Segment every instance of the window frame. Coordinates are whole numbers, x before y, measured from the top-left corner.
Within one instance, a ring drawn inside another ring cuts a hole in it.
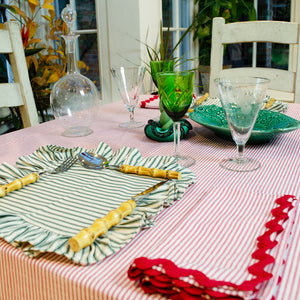
[[[118,15],[124,14],[124,7],[119,1],[116,5],[116,0],[107,0],[99,1],[95,0],[96,19],[97,29],[87,29],[83,30],[77,29],[77,24],[74,24],[74,31],[79,34],[92,34],[97,33],[98,41],[98,57],[100,80],[102,99],[104,103],[110,102],[119,97],[110,74],[110,68],[121,61],[117,57],[117,52],[121,49],[116,49],[111,40],[117,39],[120,36],[112,24],[112,20],[118,19]],[[157,41],[157,33],[159,33],[159,25],[162,18],[162,4],[161,0],[127,0],[127,5],[134,5],[138,6],[138,15],[134,14],[130,15],[130,21],[136,24],[140,28],[137,39],[140,39],[140,43],[136,45],[135,51],[140,57],[143,62],[149,60],[146,48],[143,44],[147,39],[147,44],[151,45],[155,45]],[[152,81],[148,74],[145,79],[145,93],[153,89]],[[171,31],[175,33],[178,41],[181,32],[184,32],[186,28],[177,27],[171,27]],[[176,16],[177,24],[179,24],[179,0],[173,0],[176,5],[176,11],[173,12],[173,16]],[[189,43],[189,48],[193,50],[190,56],[196,57],[197,50],[194,46],[191,35]],[[193,17],[194,5],[193,0],[188,0],[190,3],[190,16]],[[76,0],[70,0],[70,4],[74,9],[76,6]],[[177,49],[175,55],[179,58],[179,49]],[[126,49],[129,45],[122,45]],[[136,15],[136,18],[131,17]],[[125,29],[126,24],[124,23]],[[132,42],[132,40],[127,42]]]
[[[174,44],[180,39],[180,33],[184,33],[187,27],[180,27],[180,0],[172,0],[172,18],[173,24],[169,27],[170,32],[175,33]],[[188,59],[192,59],[187,63],[189,70],[195,70],[199,67],[199,62],[197,58],[199,51],[199,45],[197,40],[193,41],[193,31],[189,36],[189,43],[188,47],[189,51]],[[190,25],[192,21],[194,16],[198,11],[199,6],[194,4],[194,0],[187,0],[189,7],[189,16],[190,20],[189,25]],[[180,57],[180,48],[177,48],[174,53],[174,57]],[[199,81],[199,72],[195,72],[195,80],[196,86]],[[168,27],[163,27],[162,29],[165,33],[168,29]],[[199,89],[195,89],[196,94]]]
[[[103,103],[113,102],[120,99],[119,94],[110,74],[110,68],[116,65],[137,64],[147,61],[148,56],[146,48],[143,43],[147,40],[150,45],[155,45],[157,38],[157,34],[159,31],[159,24],[162,14],[162,9],[161,0],[129,0],[121,2],[117,0],[109,0],[95,1],[96,9],[97,31],[98,38],[99,68],[102,98]],[[144,82],[144,89],[147,93],[151,84],[151,78],[147,72]],[[116,21],[124,20],[121,27],[116,26]],[[128,14],[124,14],[124,10],[129,9],[132,13]],[[130,34],[126,40],[126,32]],[[123,41],[118,45],[117,40]],[[124,58],[124,56],[128,57],[127,62]],[[124,53],[123,58],[121,53]]]
[[[104,103],[113,101],[119,98],[110,74],[110,68],[115,64],[121,62],[117,57],[121,47],[117,50],[111,40],[121,38],[116,29],[112,24],[113,20],[118,20],[118,16],[124,15],[124,2],[128,5],[134,5],[138,7],[137,14],[130,14],[130,22],[134,22],[139,29],[137,39],[140,39],[140,44],[135,45],[135,49],[136,55],[139,55],[142,61],[147,61],[146,47],[141,44],[147,39],[147,44],[155,45],[157,38],[156,34],[159,32],[158,24],[162,18],[162,0],[127,0],[117,3],[120,5],[113,5],[119,0],[95,0],[96,19],[97,29],[83,30],[77,29],[76,32],[80,34],[86,34],[97,33],[98,43],[98,57],[100,80],[102,97]],[[179,0],[172,0],[173,6],[172,16],[175,23],[170,29],[176,36],[177,41],[180,35],[186,28],[179,27]],[[300,22],[300,2],[296,0],[291,0],[291,22]],[[290,48],[289,63],[290,66],[295,66],[297,52],[294,45]],[[193,42],[191,37],[189,46],[192,51],[192,57],[197,57],[198,49],[197,43]],[[195,6],[193,0],[186,0],[190,2],[190,15],[193,16]],[[146,81],[146,92],[151,89],[149,75]],[[252,61],[256,63],[256,54],[254,51]],[[178,48],[175,53],[175,57],[180,57]],[[198,63],[196,58],[193,65],[196,69]],[[76,0],[70,0],[70,4],[74,6]],[[128,25],[124,23],[124,31]],[[167,27],[163,27],[163,31],[167,31]],[[127,49],[131,48],[127,45],[123,45]],[[253,0],[256,5],[258,0]],[[133,43],[129,39],[128,44]],[[196,72],[195,76],[198,76],[198,72]],[[148,19],[150,14],[151,20]]]
[[[172,24],[169,28],[170,32],[174,33],[173,38],[175,42],[174,41],[174,45],[180,38],[180,34],[186,31],[187,27],[181,27],[180,24],[180,0],[172,0]],[[197,56],[198,51],[197,50],[197,43],[193,42],[193,38],[191,33],[188,45],[189,53],[189,58],[193,58]],[[190,18],[189,26],[191,24],[195,11],[196,8],[194,4],[194,0],[186,0],[186,2],[188,2],[189,11],[189,15],[186,17]],[[180,48],[177,48],[174,53],[175,58],[176,57],[180,57]],[[194,69],[196,67],[197,61],[196,59],[194,62],[189,64],[191,66],[190,69]],[[164,32],[168,31],[168,27],[163,27],[162,29]]]

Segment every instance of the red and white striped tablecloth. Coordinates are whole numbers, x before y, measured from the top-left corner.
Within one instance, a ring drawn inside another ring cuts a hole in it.
[[[195,226],[188,231],[184,225],[189,218],[197,221],[197,214],[202,217],[201,205],[211,195],[221,190],[220,197],[232,194],[236,200],[238,194],[251,195],[255,200],[276,198],[288,194],[300,199],[300,130],[282,135],[267,144],[246,146],[246,154],[261,161],[262,167],[257,172],[243,173],[234,173],[220,168],[219,163],[221,159],[235,154],[236,149],[234,144],[216,137],[211,131],[191,121],[194,128],[188,139],[181,142],[180,151],[196,158],[196,164],[190,168],[196,173],[196,183],[188,189],[182,199],[163,211],[157,216],[155,227],[142,231],[127,245],[117,253],[94,265],[85,267],[72,264],[66,258],[50,253],[35,259],[30,258],[0,238],[0,300],[65,299],[75,300],[84,299],[165,299],[159,294],[151,295],[145,294],[133,281],[128,280],[127,271],[135,258],[155,254],[156,257],[167,255],[174,248],[178,251],[181,242],[188,237],[192,240],[195,234],[200,234]],[[130,118],[121,101],[100,107],[97,121],[93,125],[94,133],[87,137],[69,138],[61,136],[62,129],[57,121],[52,121],[33,127],[0,136],[0,162],[14,163],[19,156],[28,155],[42,145],[55,144],[66,147],[79,146],[87,148],[95,148],[101,140],[116,150],[122,146],[138,147],[143,156],[170,155],[173,151],[173,144],[151,141],[144,135],[143,128],[132,130],[118,128],[118,124]],[[300,270],[299,266],[300,256],[300,220],[298,211],[293,229],[289,252],[286,259],[284,272],[280,278],[279,289],[274,292],[277,300],[300,299]],[[158,116],[158,110],[136,108],[135,119],[145,121]],[[300,104],[290,104],[287,114],[300,120]],[[247,196],[234,203],[242,209],[247,209]],[[180,254],[182,262],[191,253],[184,251]],[[198,256],[196,240],[192,250]],[[185,236],[185,239],[177,238],[180,234]],[[180,231],[181,225],[184,230]]]

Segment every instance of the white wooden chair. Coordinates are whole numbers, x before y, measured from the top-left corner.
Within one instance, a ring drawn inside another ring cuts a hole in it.
[[[255,21],[231,23],[225,24],[224,18],[215,18],[213,21],[212,38],[209,94],[213,97],[218,95],[217,88],[214,83],[214,79],[220,76],[232,75],[240,76],[244,75],[265,77],[271,79],[268,95],[272,96],[277,100],[300,102],[300,48],[298,45],[300,40],[299,35],[299,23],[276,21]],[[248,43],[250,42],[265,42],[285,44],[290,44],[290,57],[293,49],[294,51],[294,60],[293,65],[289,64],[289,70],[284,70],[272,68],[249,67],[243,68],[237,68],[223,69],[223,59],[224,45],[228,44],[243,43]]]
[[[5,53],[9,54],[9,58],[11,65],[14,79],[14,83],[0,83],[0,107],[15,107],[19,106],[23,125],[25,127],[30,127],[39,123],[37,111],[28,72],[19,26],[17,22],[8,22],[1,24],[0,31],[0,53]]]

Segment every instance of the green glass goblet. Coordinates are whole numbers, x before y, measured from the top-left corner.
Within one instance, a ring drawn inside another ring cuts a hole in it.
[[[187,156],[182,156],[179,154],[180,138],[180,121],[184,116],[190,106],[192,102],[193,96],[194,72],[186,71],[182,72],[162,72],[157,74],[157,78],[159,94],[160,100],[164,110],[170,118],[174,121],[173,125],[174,137],[174,155],[173,155],[176,159],[178,164],[185,167],[189,167],[193,165],[196,161],[192,158]]]
[[[174,71],[174,67],[175,61],[173,60],[163,60],[159,61],[150,61],[151,75],[153,81],[156,87],[158,87],[157,82],[157,74],[161,72],[170,71]],[[161,127],[163,130],[167,129],[172,126],[173,122],[170,117],[169,118],[162,106],[161,101],[159,101],[160,117],[160,123]]]
[[[162,61],[150,61],[151,76],[154,83],[156,87],[158,87],[157,82],[157,73],[169,71],[174,71],[174,60],[170,60],[166,61],[164,60]]]

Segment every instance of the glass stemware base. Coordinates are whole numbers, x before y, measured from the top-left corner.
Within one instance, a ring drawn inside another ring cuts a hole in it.
[[[260,162],[255,160],[251,158],[243,157],[244,158],[237,157],[233,157],[235,158],[230,158],[224,159],[220,162],[220,166],[227,170],[238,172],[247,172],[254,171],[260,168],[261,166]]]
[[[84,126],[78,126],[76,127],[72,127],[65,130],[62,134],[62,136],[69,137],[80,137],[89,135],[94,132],[93,131],[93,130],[88,127]]]
[[[128,121],[130,122],[127,122],[119,124],[119,127],[124,128],[136,128],[143,127],[145,124],[142,122],[132,121]]]
[[[195,164],[196,160],[191,157],[187,156],[183,156],[179,155],[181,156],[172,156],[176,158],[176,160],[177,164],[181,166],[186,168],[190,167]]]

